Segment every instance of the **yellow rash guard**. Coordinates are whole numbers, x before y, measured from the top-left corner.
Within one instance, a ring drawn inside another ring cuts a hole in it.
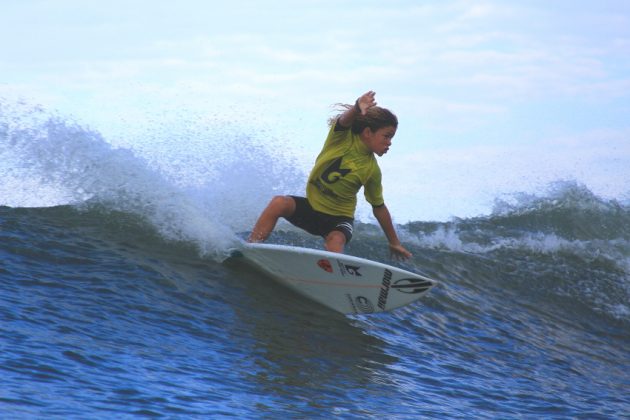
[[[381,172],[373,152],[364,145],[359,136],[340,126],[336,129],[337,121],[331,128],[323,148],[317,158],[308,180],[307,189],[307,198],[312,207],[317,211],[331,215],[344,216],[354,218],[358,192],[363,185],[366,200],[373,206],[377,207],[384,204],[382,193]]]

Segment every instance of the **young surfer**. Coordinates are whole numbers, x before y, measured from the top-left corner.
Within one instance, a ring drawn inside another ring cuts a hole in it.
[[[329,134],[310,174],[306,190],[306,197],[288,196],[275,196],[261,214],[250,235],[248,242],[262,242],[267,238],[274,228],[279,218],[283,217],[296,226],[314,235],[322,236],[325,240],[325,250],[342,253],[345,245],[351,240],[358,192],[363,187],[366,200],[372,205],[374,214],[389,241],[389,247],[393,257],[405,259],[412,255],[401,245],[382,195],[381,172],[374,155],[382,156],[388,151],[397,129],[398,122],[396,116],[388,110],[377,106],[374,92],[369,91],[358,98],[353,106],[345,105],[345,111],[332,122]]]

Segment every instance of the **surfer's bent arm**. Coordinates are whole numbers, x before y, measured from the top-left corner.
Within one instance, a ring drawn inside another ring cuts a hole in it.
[[[373,213],[378,221],[388,240],[391,254],[398,258],[407,259],[413,255],[403,247],[398,237],[392,221],[390,213],[386,205],[384,204],[379,206],[373,207]]]
[[[375,96],[375,92],[371,91],[368,91],[357,99],[354,106],[350,107],[340,116],[338,120],[338,124],[342,127],[346,129],[351,127],[353,122],[357,115],[362,114],[364,116],[368,109],[376,105]]]

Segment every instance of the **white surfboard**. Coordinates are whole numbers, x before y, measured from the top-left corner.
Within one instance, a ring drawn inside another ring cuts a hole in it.
[[[321,304],[344,314],[368,314],[388,311],[412,303],[427,293],[438,282],[421,275],[395,267],[361,258],[327,251],[282,245],[244,243],[241,248],[232,250],[231,259],[240,259],[280,283],[289,287],[298,293]]]

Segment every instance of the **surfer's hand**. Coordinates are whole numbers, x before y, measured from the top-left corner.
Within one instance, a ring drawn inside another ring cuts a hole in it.
[[[359,112],[363,115],[365,115],[368,109],[372,107],[377,105],[375,98],[375,92],[371,91],[368,91],[357,99],[355,106]]]
[[[391,257],[398,260],[405,260],[411,257],[412,255],[409,251],[404,248],[401,244],[391,244],[390,242],[389,246]]]

